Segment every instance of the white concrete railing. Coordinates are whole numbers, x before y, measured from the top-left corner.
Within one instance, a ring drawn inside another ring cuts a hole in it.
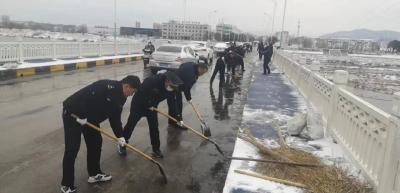
[[[84,57],[112,55],[140,53],[143,45],[130,43],[117,43],[115,48],[114,43],[95,43],[73,42],[0,42],[0,63],[11,62],[17,62],[21,63],[25,60],[40,59],[52,59],[54,60],[63,58]]]
[[[277,51],[274,56],[273,63],[279,67],[310,103],[322,113],[325,120],[328,133],[334,137],[344,148],[348,154],[375,186],[379,193],[399,193],[400,191],[400,134],[400,122],[398,118],[400,110],[400,96],[394,105],[397,113],[394,115],[384,112],[376,107],[351,93],[344,88],[347,80],[343,81],[336,79],[333,83],[304,67]]]

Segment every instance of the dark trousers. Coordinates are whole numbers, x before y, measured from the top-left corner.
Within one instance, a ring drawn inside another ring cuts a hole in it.
[[[235,75],[235,69],[236,65],[234,64],[227,64],[227,68],[228,72],[231,71],[232,75]]]
[[[124,138],[128,141],[133,133],[134,129],[138,122],[142,117],[146,117],[148,123],[150,135],[151,144],[153,148],[153,150],[155,149],[159,149],[160,147],[159,131],[158,124],[158,119],[157,112],[152,111],[146,108],[135,108],[134,106],[132,107],[136,109],[131,110],[128,120],[127,126],[128,124],[132,127],[124,129],[123,134]]]
[[[220,81],[220,83],[224,82],[225,80],[224,81],[225,77],[225,65],[223,64],[216,64],[215,68],[214,69],[213,73],[211,77],[210,82],[212,84],[214,80],[217,73],[219,73]]]
[[[182,111],[183,107],[182,96],[182,91],[178,91],[180,92],[176,92],[176,94],[172,97],[167,98],[168,110],[169,115],[180,121],[182,120]],[[168,119],[168,123],[171,124],[175,124],[172,120]]]
[[[259,53],[259,60],[261,60],[263,56],[263,55],[260,51]]]
[[[97,131],[93,129],[86,126],[82,126],[73,118],[70,115],[66,110],[63,110],[63,115],[62,115],[64,127],[65,139],[65,150],[63,160],[63,176],[62,180],[61,185],[66,186],[74,186],[74,168],[75,160],[80,148],[81,138],[81,133],[83,133],[87,148],[87,169],[90,176],[94,176],[102,172],[100,168],[100,159],[101,155],[102,139],[101,134]],[[100,124],[92,123],[97,126]]]
[[[269,68],[270,59],[266,59],[268,60],[264,60],[264,64],[263,65],[264,69],[264,73],[265,75],[267,70],[268,70],[268,74],[270,74],[270,66]]]

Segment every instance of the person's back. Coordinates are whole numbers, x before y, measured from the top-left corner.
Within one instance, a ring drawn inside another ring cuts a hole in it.
[[[167,77],[163,74],[158,74],[149,77],[143,80],[143,82],[141,86],[133,97],[132,101],[132,107],[130,108],[137,108],[146,109],[150,107],[158,105],[158,103],[169,97],[169,96],[174,93],[166,91],[164,87],[164,82],[166,78]]]
[[[101,122],[107,119],[110,115],[110,109],[123,105],[126,101],[126,97],[122,94],[122,87],[120,81],[110,80],[100,80],[95,82],[90,85],[83,88],[72,95],[66,99],[63,103],[64,108],[68,109],[72,113],[76,114],[82,117],[87,117],[91,120],[95,122]]]

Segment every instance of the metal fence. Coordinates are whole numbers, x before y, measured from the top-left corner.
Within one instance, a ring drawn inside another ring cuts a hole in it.
[[[400,193],[400,155],[399,146],[400,140],[399,135],[400,123],[398,118],[398,114],[390,114],[383,111],[351,93],[346,88],[345,81],[338,80],[334,80],[335,83],[329,81],[297,63],[278,51],[274,56],[274,64],[278,66],[311,104],[322,113],[325,121],[328,133],[336,139],[344,148],[349,156],[362,170],[365,175],[375,186],[379,193]],[[393,103],[399,113],[399,99]]]
[[[17,62],[21,63],[25,60],[44,59],[53,59],[53,60],[65,58],[73,58],[101,56],[114,55],[121,55],[137,53],[141,52],[142,44],[124,43],[117,43],[115,46],[114,43],[95,43],[73,42],[0,42],[0,63],[13,62]]]

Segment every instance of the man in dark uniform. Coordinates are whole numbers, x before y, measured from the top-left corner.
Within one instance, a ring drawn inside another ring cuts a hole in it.
[[[157,108],[158,104],[164,100],[173,97],[175,92],[182,83],[182,81],[177,77],[175,73],[171,72],[165,72],[167,73],[154,75],[149,77],[144,80],[141,86],[133,97],[132,99],[130,113],[127,124],[125,125],[123,135],[127,141],[129,140],[135,127],[137,123],[142,117],[146,117],[148,123],[150,134],[151,143],[153,152],[153,156],[158,158],[162,158],[163,156],[160,149],[160,144],[157,112],[150,110],[151,106]],[[126,156],[126,146],[119,146],[118,151],[121,156]],[[174,105],[172,108],[176,108]]]
[[[235,54],[235,57],[234,57],[236,65],[240,65],[241,66],[241,70],[244,71],[245,71],[244,67],[244,63],[243,56],[238,54]]]
[[[181,122],[179,126],[183,125],[182,118],[182,110],[183,106],[182,101],[182,91],[184,94],[186,99],[190,104],[192,99],[191,94],[191,89],[196,82],[199,76],[201,76],[207,72],[209,67],[205,64],[197,64],[190,62],[186,63],[183,63],[175,73],[176,73],[178,77],[182,80],[183,83],[179,88],[178,92],[176,92],[173,98],[168,98],[167,103],[168,101],[169,115],[175,118],[179,121]],[[169,120],[169,124],[173,126],[177,126],[173,121]],[[174,105],[176,105],[176,108],[174,108]]]
[[[63,174],[61,191],[64,193],[76,192],[76,187],[74,187],[74,165],[76,157],[80,147],[81,137],[81,133],[83,133],[87,148],[87,167],[89,175],[88,183],[92,183],[111,180],[111,176],[103,173],[100,168],[100,161],[102,142],[102,138],[100,133],[85,124],[89,122],[97,126],[106,119],[108,119],[115,135],[118,139],[119,145],[124,146],[126,141],[122,136],[122,130],[121,115],[123,106],[128,96],[132,96],[140,85],[140,81],[138,77],[134,76],[128,76],[121,81],[105,80],[99,80],[90,85],[83,88],[66,99],[63,103],[63,112],[62,116],[63,120],[65,137],[65,149],[63,161]],[[78,115],[78,119],[73,118],[71,114]]]
[[[268,74],[270,74],[270,69],[269,64],[271,60],[271,58],[273,54],[273,47],[271,42],[265,49],[265,51],[263,53],[264,57],[264,61],[263,65],[264,69],[264,73],[262,74],[266,75],[266,71],[268,70]]]
[[[259,54],[259,60],[261,60],[263,55],[264,50],[264,46],[262,42],[259,42],[258,45],[257,50]]]
[[[224,57],[227,68],[227,70],[229,73],[230,71],[232,75],[235,75],[236,62],[235,59],[235,52],[233,50],[229,50],[228,52],[229,53],[224,56]]]
[[[219,73],[220,80],[220,84],[223,84],[225,80],[225,63],[223,59],[224,55],[224,53],[218,53],[218,59],[217,59],[215,67],[212,75],[210,81],[210,83],[211,87],[217,73]]]
[[[150,55],[155,51],[155,47],[154,46],[151,42],[150,40],[148,43],[143,50],[143,51],[148,50],[148,51],[150,54]]]

